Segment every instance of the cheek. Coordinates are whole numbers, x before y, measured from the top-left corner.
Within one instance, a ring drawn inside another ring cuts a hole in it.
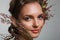
[[[43,28],[43,26],[45,22],[46,21],[42,20],[39,22],[41,28],[42,26]]]
[[[43,25],[44,24],[44,20],[40,21],[40,24]]]
[[[28,29],[28,30],[32,29],[32,22],[28,22],[22,21],[21,22],[23,26],[23,28]]]

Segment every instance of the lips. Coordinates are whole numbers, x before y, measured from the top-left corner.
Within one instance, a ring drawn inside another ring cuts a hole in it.
[[[38,33],[39,31],[39,29],[35,30],[30,30],[34,33]]]

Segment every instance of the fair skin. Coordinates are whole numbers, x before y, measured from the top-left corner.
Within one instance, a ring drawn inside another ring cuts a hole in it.
[[[44,20],[43,15],[42,17],[43,13],[41,6],[40,7],[39,3],[35,2],[34,3],[30,3],[25,5],[24,6],[21,11],[21,14],[19,14],[19,19],[21,20],[19,20],[21,24],[22,24],[24,29],[26,29],[27,32],[34,38],[38,37],[38,36],[40,33],[45,21]]]

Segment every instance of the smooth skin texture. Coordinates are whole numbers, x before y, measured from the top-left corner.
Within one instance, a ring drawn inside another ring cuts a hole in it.
[[[24,26],[22,27],[25,28],[30,35],[34,38],[38,37],[44,24],[44,19],[42,15],[44,14],[40,5],[38,4],[40,3],[35,2],[34,3],[30,3],[25,5],[24,6],[21,11],[19,15],[19,19],[20,23]]]

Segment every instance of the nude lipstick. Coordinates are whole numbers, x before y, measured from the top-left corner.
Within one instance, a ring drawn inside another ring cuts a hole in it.
[[[37,30],[30,30],[34,33],[38,33],[39,31],[39,29],[35,29]]]

